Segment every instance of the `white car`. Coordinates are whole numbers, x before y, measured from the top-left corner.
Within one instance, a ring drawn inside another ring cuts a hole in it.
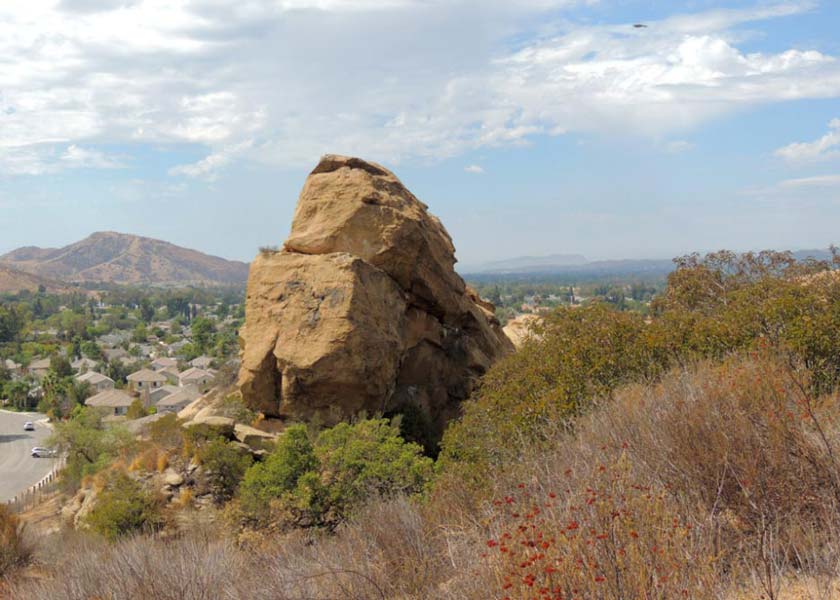
[[[23,427],[24,431],[34,431],[35,429],[34,423],[30,422],[26,422]]]
[[[38,458],[47,457],[47,458],[56,456],[56,451],[52,449],[41,447],[34,447],[31,453],[33,457]]]

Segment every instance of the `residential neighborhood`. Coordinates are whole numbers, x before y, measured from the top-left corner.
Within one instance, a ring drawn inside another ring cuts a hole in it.
[[[8,314],[0,314],[0,406],[28,410],[39,409],[54,418],[67,418],[76,405],[94,406],[108,412],[109,418],[125,418],[136,401],[144,413],[176,412],[212,388],[222,369],[230,379],[238,360],[238,330],[244,317],[243,300],[232,292],[159,290],[149,293],[128,289],[116,289],[109,292],[63,296],[23,292],[10,299]]]

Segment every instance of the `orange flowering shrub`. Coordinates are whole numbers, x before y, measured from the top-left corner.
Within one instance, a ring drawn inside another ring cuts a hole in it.
[[[550,600],[633,598],[658,599],[713,597],[709,593],[714,561],[708,540],[697,527],[682,516],[667,490],[633,483],[624,454],[617,454],[618,462],[610,466],[598,465],[570,487],[560,487],[557,492],[531,492],[525,484],[518,484],[517,493],[496,501],[498,535],[487,541],[486,559],[495,567],[499,598],[530,598]],[[567,480],[575,476],[569,470]]]

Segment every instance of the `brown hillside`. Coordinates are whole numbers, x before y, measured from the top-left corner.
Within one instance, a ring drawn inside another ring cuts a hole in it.
[[[150,238],[112,232],[95,233],[81,241],[59,249],[44,249],[32,247],[21,248],[0,257],[0,262],[38,276],[73,281],[91,281],[127,284],[202,284],[219,285],[242,284],[247,280],[248,265],[242,262],[230,261]]]
[[[62,291],[66,289],[64,285],[58,282],[53,281],[28,273],[5,266],[0,263],[0,293],[15,293],[24,290],[36,292],[42,284],[48,291],[55,292]]]

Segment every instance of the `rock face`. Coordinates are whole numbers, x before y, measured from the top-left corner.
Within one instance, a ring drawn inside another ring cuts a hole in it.
[[[509,321],[504,328],[504,332],[514,345],[518,349],[534,336],[532,329],[534,326],[540,323],[541,319],[538,315],[532,314],[522,314]]]
[[[421,410],[438,429],[457,411],[457,404],[468,396],[476,379],[497,359],[514,349],[493,315],[493,307],[468,288],[454,270],[454,245],[442,224],[390,171],[360,159],[326,155],[305,182],[294,217],[291,233],[281,252],[262,252],[251,265],[247,292],[246,323],[241,332],[242,360],[239,385],[247,405],[269,417],[334,423],[365,411],[369,414],[399,412],[410,406]]]

